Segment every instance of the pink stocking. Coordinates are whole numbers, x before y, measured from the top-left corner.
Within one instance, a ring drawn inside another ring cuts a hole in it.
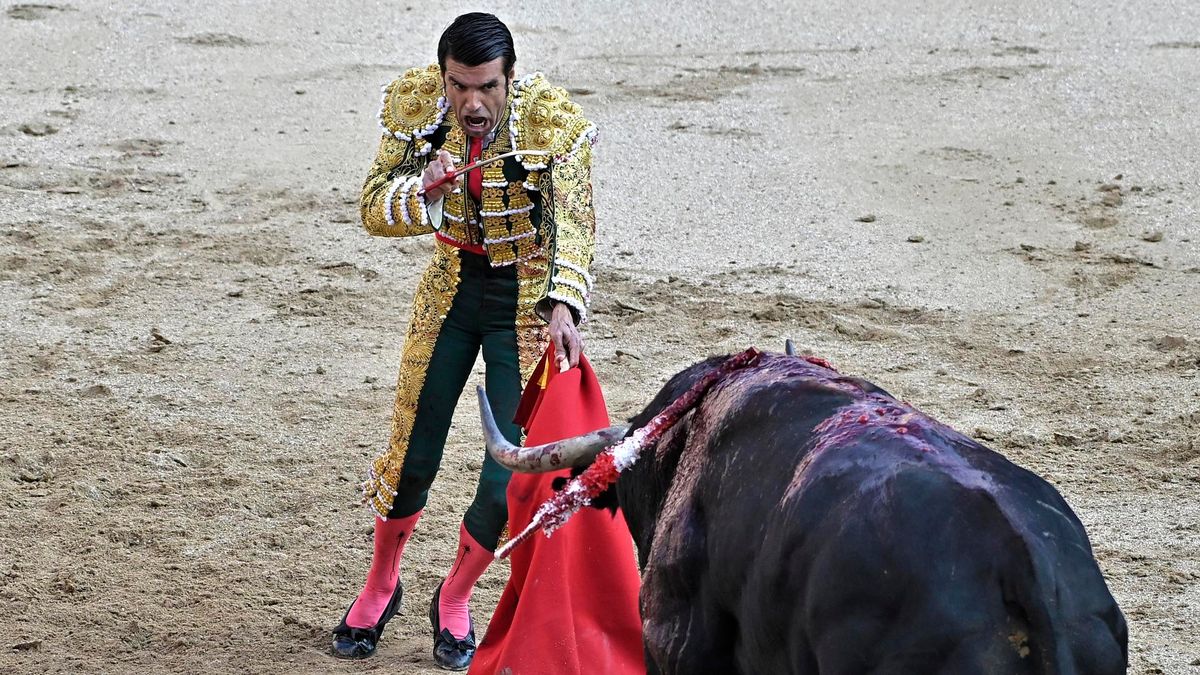
[[[374,533],[374,551],[371,566],[363,589],[354,603],[346,619],[346,624],[351,627],[368,628],[376,625],[393,594],[399,579],[399,566],[404,546],[423,512],[419,511],[411,516],[386,520],[376,517]]]
[[[480,545],[470,534],[464,526],[460,525],[460,543],[456,560],[442,586],[439,601],[439,610],[440,628],[448,629],[455,638],[461,639],[466,637],[470,629],[469,602],[476,582],[484,572],[493,559],[493,552]]]

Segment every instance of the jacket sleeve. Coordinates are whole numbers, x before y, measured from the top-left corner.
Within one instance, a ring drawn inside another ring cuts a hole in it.
[[[360,205],[362,223],[370,234],[378,236],[412,236],[430,233],[434,230],[427,213],[423,197],[417,194],[422,184],[421,177],[429,156],[417,156],[414,151],[414,143],[385,135],[382,139],[377,156],[371,168],[362,190]]]
[[[537,313],[545,320],[549,319],[551,309],[556,302],[566,303],[570,308],[576,323],[586,321],[588,304],[594,283],[590,270],[595,248],[595,221],[591,177],[592,148],[590,142],[585,142],[563,162],[551,164],[552,206],[550,210],[554,219],[553,253],[550,262],[550,275],[546,295],[537,305]]]

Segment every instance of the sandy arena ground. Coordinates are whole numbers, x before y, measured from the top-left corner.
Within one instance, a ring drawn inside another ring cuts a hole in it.
[[[515,31],[521,72],[540,70],[567,88],[603,130],[595,168],[600,236],[587,351],[606,386],[614,417],[636,413],[670,374],[706,355],[757,346],[779,350],[785,338],[879,384],[1056,483],[1088,527],[1101,565],[1131,624],[1131,673],[1200,673],[1200,209],[1200,4],[1184,0],[778,2],[667,3],[499,2],[491,6]],[[328,632],[360,586],[371,553],[369,514],[358,506],[357,482],[386,438],[402,332],[431,241],[371,239],[357,224],[357,194],[378,142],[378,86],[408,67],[432,61],[438,33],[463,7],[399,2],[317,3],[44,0],[0,9],[0,672],[433,673],[425,609],[454,552],[456,528],[482,457],[472,400],[463,400],[430,509],[405,559],[406,604],[372,661],[344,664],[327,656]],[[499,564],[482,580],[474,610],[483,625],[508,574]]]

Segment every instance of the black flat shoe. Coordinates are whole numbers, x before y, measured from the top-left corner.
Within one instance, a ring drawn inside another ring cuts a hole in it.
[[[332,653],[336,658],[351,659],[360,659],[368,657],[374,653],[388,621],[398,613],[402,602],[403,590],[402,582],[397,578],[397,584],[392,596],[377,623],[371,628],[359,628],[347,626],[346,619],[353,605],[348,609],[341,622],[333,631]]]
[[[472,662],[476,649],[475,635],[473,624],[473,618],[469,619],[469,631],[466,637],[462,639],[455,638],[448,629],[440,628],[439,611],[439,602],[442,585],[440,582],[432,598],[430,609],[430,619],[433,630],[434,642],[433,653],[435,661],[439,667],[447,670],[458,671],[466,670]]]

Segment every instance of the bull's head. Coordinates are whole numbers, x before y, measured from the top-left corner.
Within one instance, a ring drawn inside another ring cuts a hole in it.
[[[477,387],[481,418],[488,452],[501,466],[518,473],[540,473],[589,465],[602,450],[621,440],[629,429],[628,425],[617,425],[578,436],[537,446],[518,447],[508,442],[499,431],[484,389]]]
[[[477,394],[488,453],[502,466],[516,473],[540,473],[586,466],[591,463],[600,452],[623,439],[630,429],[630,425],[616,425],[571,438],[536,446],[519,447],[508,442],[498,429],[485,390],[477,386]],[[785,355],[796,356],[794,343],[788,338],[785,342]]]

